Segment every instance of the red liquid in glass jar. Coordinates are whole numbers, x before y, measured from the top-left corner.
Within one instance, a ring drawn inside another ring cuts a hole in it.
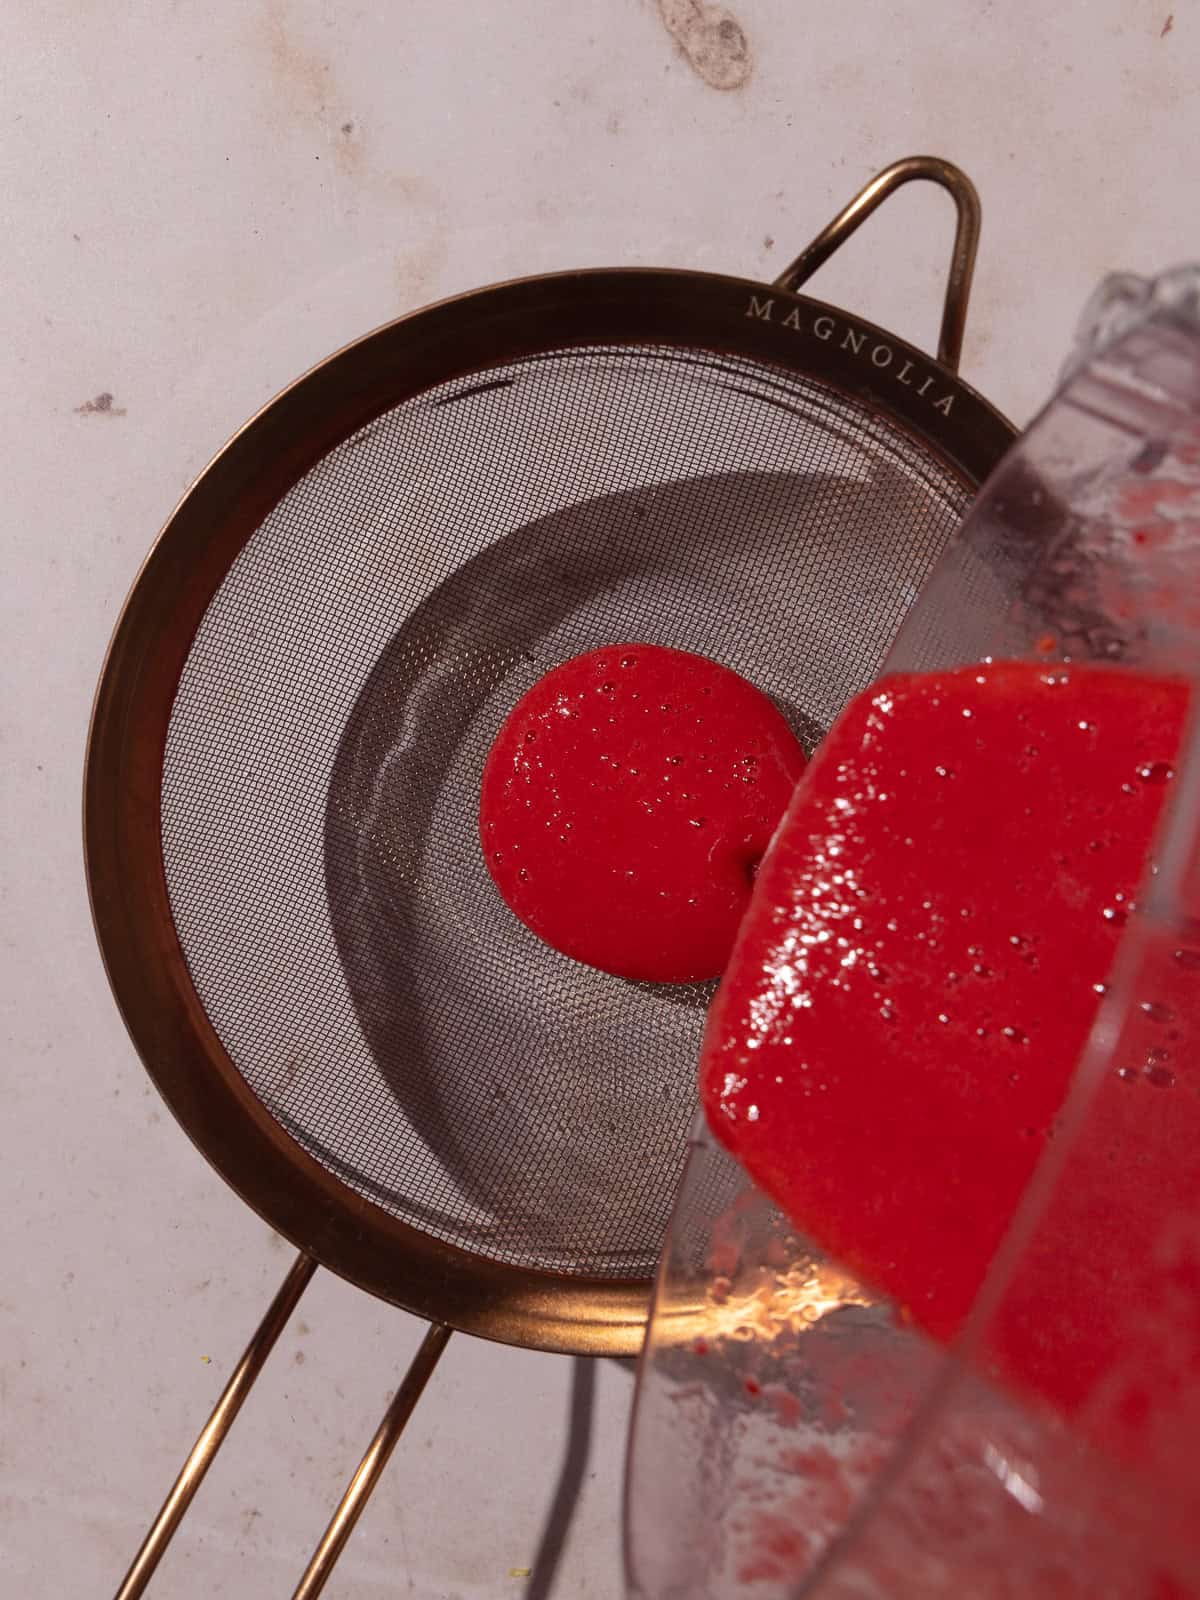
[[[754,874],[805,764],[801,747],[771,700],[735,672],[697,655],[650,644],[610,646],[575,658],[546,674],[521,700],[503,725],[484,767],[480,812],[481,843],[488,869],[509,906],[534,933],[567,956],[626,978],[675,982],[711,979],[723,970],[751,893]]]
[[[771,850],[708,1024],[700,1078],[712,1129],[799,1226],[943,1341],[957,1334],[1055,1123],[1098,1010],[1168,791],[1188,705],[1184,684],[1115,670],[1006,663],[882,681],[851,704],[819,749]],[[1135,1060],[1116,1064],[1096,1103],[1109,1128],[1106,1148],[1089,1151],[1069,1206],[1057,1209],[1051,1250],[1025,1261],[1012,1313],[997,1322],[987,1357],[1012,1378],[1071,1413],[1090,1403],[1121,1359],[1132,1325],[1113,1314],[1115,1298],[1136,1300],[1160,1265],[1151,1260],[1165,1195],[1200,1180],[1200,1099],[1185,1079],[1197,1033],[1199,954],[1176,963],[1176,991],[1146,1000],[1145,1026],[1164,1035]]]

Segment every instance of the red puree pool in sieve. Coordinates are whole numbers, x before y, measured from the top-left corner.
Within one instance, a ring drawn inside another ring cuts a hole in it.
[[[655,645],[626,643],[588,652],[549,671],[520,701],[505,722],[485,763],[480,810],[481,843],[488,868],[510,909],[537,935],[562,953],[619,976],[666,983],[713,979],[724,970],[763,855],[804,767],[804,752],[772,700],[738,674],[700,655]]]

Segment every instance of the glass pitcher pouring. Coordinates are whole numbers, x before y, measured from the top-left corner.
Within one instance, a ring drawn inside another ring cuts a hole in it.
[[[1158,1103],[1186,1110],[1200,1092],[1200,1059],[1190,1059],[1186,1026],[1169,1066],[1146,1030],[1161,1019],[1163,993],[1186,996],[1191,981],[1200,1037],[1200,744],[1193,710],[1137,913],[1129,917],[1091,1038],[1074,1071],[1057,1130],[1016,1209],[966,1325],[951,1349],[926,1338],[902,1313],[806,1241],[698,1123],[666,1248],[641,1370],[627,1475],[626,1544],[629,1593],[638,1600],[902,1600],[906,1597],[1106,1596],[1165,1600],[1200,1592],[1200,1229],[1200,1148],[1158,1171],[1152,1146],[1139,1152],[1158,1202],[1135,1237],[1117,1227],[1103,1242],[1120,1358],[1071,1422],[988,1377],[1007,1321],[1036,1325],[1047,1282],[1044,1264],[1071,1234],[1072,1205],[1103,1182],[1106,1098],[1115,1075],[1137,1071]],[[887,672],[926,672],[988,659],[1104,664],[1200,680],[1200,273],[1187,268],[1154,282],[1114,278],[1094,298],[1059,391],[994,474],[906,620],[886,663]]]

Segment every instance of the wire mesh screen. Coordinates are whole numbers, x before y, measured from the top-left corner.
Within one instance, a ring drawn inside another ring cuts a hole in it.
[[[551,665],[601,644],[643,640],[695,650],[733,667],[772,695],[810,747],[848,696],[871,678],[920,583],[965,508],[967,492],[916,438],[818,385],[756,363],[662,347],[567,349],[449,382],[404,403],[342,443],[297,482],[244,547],[210,605],[188,656],[172,713],[162,781],[162,846],[172,909],[193,981],[220,1039],[254,1093],[298,1143],[355,1191],[446,1242],[513,1264],[607,1277],[652,1273],[685,1151],[707,989],[641,986],[583,967],[542,945],[503,905],[481,860],[476,823],[480,774],[491,740],[514,703]]]

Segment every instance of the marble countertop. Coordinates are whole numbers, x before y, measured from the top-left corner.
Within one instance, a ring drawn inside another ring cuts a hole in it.
[[[1048,393],[1084,298],[1110,268],[1150,271],[1199,255],[1192,169],[1200,124],[1200,20],[1178,0],[857,1],[830,8],[787,0],[601,0],[331,5],[325,0],[215,0],[205,8],[114,0],[10,0],[0,17],[5,275],[0,311],[9,399],[5,465],[0,913],[4,1083],[0,1171],[0,1589],[67,1600],[110,1594],[291,1254],[224,1186],[160,1107],[117,1017],[94,945],[80,860],[80,779],[90,700],[118,607],[165,513],[216,446],[271,393],[341,343],[418,304],[497,279],[579,265],[660,264],[772,276],[879,166],[919,150],[947,156],[969,170],[984,197],[984,234],[962,371],[1018,422]],[[489,1600],[522,1595],[617,1600],[620,1470],[632,1376],[615,1362],[598,1368],[455,1339],[327,1593],[347,1599]],[[419,1323],[318,1274],[151,1590],[174,1598],[288,1594],[420,1333]],[[953,214],[943,194],[909,188],[822,270],[813,291],[928,347],[934,341]]]

